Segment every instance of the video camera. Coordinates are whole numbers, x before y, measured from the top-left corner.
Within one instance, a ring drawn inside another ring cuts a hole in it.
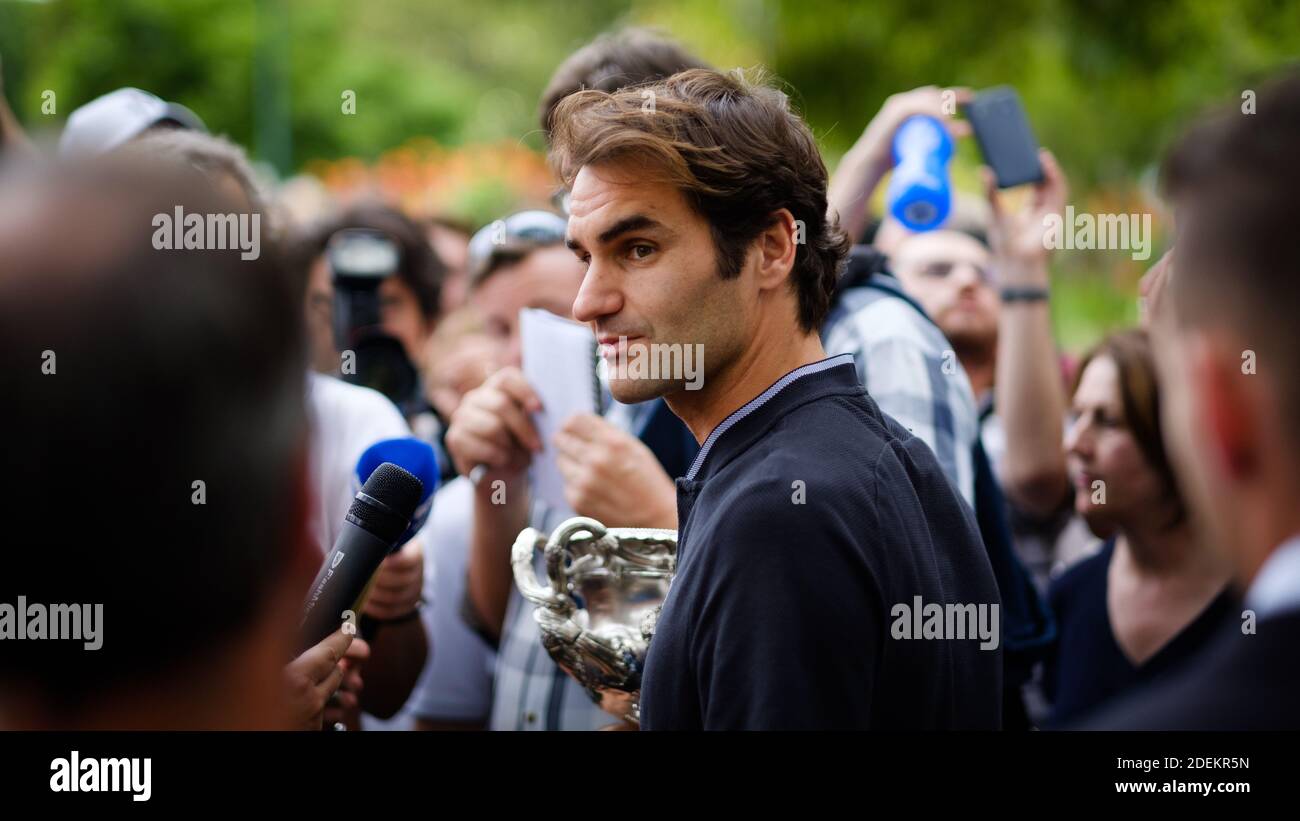
[[[346,381],[378,390],[395,403],[405,414],[420,400],[419,375],[400,341],[383,330],[381,323],[381,303],[379,288],[383,280],[397,273],[402,263],[401,248],[395,239],[380,231],[360,228],[345,228],[333,234],[327,243],[326,256],[335,290],[334,330],[335,343],[343,356],[342,378]]]

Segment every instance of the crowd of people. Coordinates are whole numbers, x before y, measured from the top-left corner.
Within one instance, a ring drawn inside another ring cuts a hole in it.
[[[1300,330],[1300,255],[1285,223],[1300,167],[1300,71],[1281,71],[1249,114],[1228,106],[1194,123],[1161,162],[1176,240],[1141,282],[1142,326],[1110,332],[1075,361],[1057,346],[1052,320],[1052,254],[1044,222],[1067,207],[1068,176],[1050,150],[1040,151],[1043,180],[1013,199],[986,173],[982,195],[962,193],[939,229],[916,233],[874,208],[899,126],[915,115],[935,116],[960,141],[971,129],[947,104],[971,92],[924,86],[887,98],[831,175],[808,126],[762,75],[719,71],[662,34],[633,27],[597,38],[558,66],[539,104],[560,197],[555,208],[504,213],[484,227],[410,216],[389,202],[303,204],[253,171],[242,147],[207,131],[198,113],[134,88],[111,92],[71,114],[57,148],[34,145],[0,99],[0,338],[7,494],[33,534],[11,548],[0,601],[104,603],[104,646],[0,640],[0,727],[589,730],[637,726],[604,710],[545,650],[532,607],[515,588],[509,549],[526,526],[548,533],[576,514],[613,526],[678,530],[678,569],[652,638],[639,699],[642,729],[1300,728],[1300,665]],[[435,449],[440,475],[427,522],[374,576],[358,630],[343,629],[295,656],[303,599],[353,500],[358,460],[377,441],[414,436]],[[605,370],[598,412],[572,415],[546,443],[532,420],[542,401],[525,374],[521,309],[539,309],[589,326],[607,360],[653,342],[703,345],[703,388]],[[157,215],[258,214],[261,252],[251,259],[225,246],[158,250]],[[995,608],[998,637],[899,636],[896,607]],[[545,446],[555,449],[566,504],[541,500],[528,467]],[[378,326],[348,321],[368,304]]]

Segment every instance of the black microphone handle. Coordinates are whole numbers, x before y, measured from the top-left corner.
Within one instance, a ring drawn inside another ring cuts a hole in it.
[[[373,576],[393,546],[345,518],[336,541],[309,590],[300,632],[300,653],[317,644],[341,627],[344,612],[353,609]]]

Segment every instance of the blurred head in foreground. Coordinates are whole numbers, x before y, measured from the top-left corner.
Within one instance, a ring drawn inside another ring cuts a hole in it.
[[[0,582],[0,631],[23,632],[22,640],[0,641],[0,724],[42,727],[282,727],[281,670],[292,653],[302,598],[317,560],[308,533],[303,394],[304,333],[295,291],[270,242],[251,260],[238,249],[207,250],[217,218],[248,207],[198,171],[180,164],[120,156],[24,173],[0,187],[0,349],[7,351],[0,382],[7,431],[3,496],[18,503],[30,536],[16,540]],[[197,237],[205,248],[159,249],[169,219],[194,216],[209,230]]]
[[[1300,71],[1293,69],[1258,94],[1256,114],[1243,114],[1236,104],[1198,123],[1167,157],[1162,176],[1178,217],[1177,247],[1151,320],[1159,373],[1166,400],[1162,404],[1169,449],[1189,499],[1189,509],[1216,547],[1232,559],[1240,584],[1249,584],[1276,546],[1300,534],[1300,324],[1300,247],[1295,238],[1293,205],[1300,175],[1293,153],[1300,142]]]

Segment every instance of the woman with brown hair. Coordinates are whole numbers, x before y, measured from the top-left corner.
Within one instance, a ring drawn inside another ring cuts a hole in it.
[[[1227,587],[1228,571],[1212,553],[1197,544],[1164,449],[1161,433],[1159,399],[1150,340],[1144,330],[1127,330],[1109,336],[1083,358],[1074,384],[1070,423],[1065,439],[1068,466],[1075,493],[1075,508],[1096,535],[1108,539],[1099,553],[1073,567],[1052,584],[1048,596],[1059,626],[1058,645],[1045,670],[1046,695],[1053,703],[1049,726],[1072,722],[1111,698],[1167,671],[1195,653],[1239,608]]]

